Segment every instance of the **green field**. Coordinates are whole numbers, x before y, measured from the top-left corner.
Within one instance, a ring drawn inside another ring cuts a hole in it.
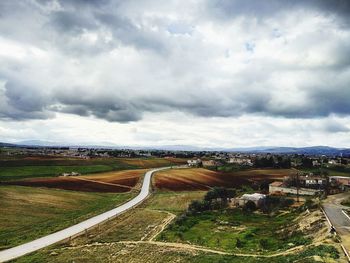
[[[316,173],[321,171],[326,172],[327,172],[329,176],[341,176],[350,177],[350,167],[339,166],[334,166],[332,167],[313,168],[301,168],[300,170],[305,172],[309,172]]]
[[[96,193],[85,193],[79,192],[28,187],[8,186],[1,186],[0,189],[0,250],[6,248],[24,243],[80,222],[95,215],[113,208],[131,198],[133,194],[129,193],[118,194]]]
[[[140,159],[132,158],[100,158],[84,160],[80,159],[58,158],[57,159],[51,158],[34,158],[30,159],[22,159],[0,160],[0,181],[17,180],[38,177],[47,177],[56,176],[64,172],[77,172],[83,174],[112,171],[119,170],[157,167],[175,165],[184,161],[180,159],[146,158],[138,158]]]
[[[89,166],[30,166],[8,167],[1,167],[0,174],[0,180],[4,181],[24,179],[28,178],[39,177],[44,177],[57,176],[65,172],[77,172],[83,174],[93,173],[100,172],[105,172],[115,170],[115,167],[106,165],[91,165]]]
[[[267,252],[290,248],[298,245],[302,245],[310,243],[310,239],[304,237],[303,233],[295,232],[284,232],[283,229],[287,228],[298,215],[296,212],[288,212],[273,216],[255,213],[245,213],[238,209],[233,210],[213,211],[209,211],[198,214],[184,216],[179,218],[172,224],[159,236],[159,240],[170,242],[187,242],[212,248],[222,249],[227,251],[244,252]]]

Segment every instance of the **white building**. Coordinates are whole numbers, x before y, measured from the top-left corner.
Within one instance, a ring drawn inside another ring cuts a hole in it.
[[[265,202],[266,196],[267,195],[258,193],[255,193],[251,194],[244,194],[239,198],[234,199],[234,205],[243,207],[248,201],[253,201],[256,206],[257,207],[261,207]]]
[[[202,163],[203,162],[199,159],[194,159],[190,160],[187,160],[187,162],[188,166],[193,167],[197,167],[201,165]]]
[[[229,159],[229,163],[239,164],[241,165],[245,165],[252,166],[253,164],[250,158],[240,157],[233,157]]]

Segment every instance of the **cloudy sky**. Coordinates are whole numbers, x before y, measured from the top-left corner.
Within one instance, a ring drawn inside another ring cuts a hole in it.
[[[188,145],[214,147],[235,147],[265,145],[294,146],[324,145],[350,147],[350,2],[346,0],[266,0],[188,0],[184,1],[140,0],[119,1],[115,0],[1,0],[0,5],[0,141],[12,142],[35,139],[68,143],[111,143],[119,145]]]

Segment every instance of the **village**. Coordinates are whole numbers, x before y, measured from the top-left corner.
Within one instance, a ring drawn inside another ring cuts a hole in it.
[[[322,170],[322,167],[341,167],[347,165],[349,160],[341,157],[327,159],[325,156],[317,157],[304,157],[303,155],[300,159],[305,161],[306,158],[309,167],[317,168],[317,172],[306,172],[296,169],[296,167],[303,168],[303,162],[292,159],[287,167],[291,167],[294,169],[295,173],[284,177],[283,180],[279,180],[273,181],[268,184],[268,191],[264,191],[252,193],[246,193],[239,197],[230,200],[230,206],[243,207],[249,202],[254,203],[256,208],[262,208],[265,204],[266,196],[296,196],[296,198],[299,202],[299,196],[307,196],[317,198],[324,198],[328,195],[341,193],[350,189],[350,176],[330,176],[326,170]],[[237,155],[224,160],[211,160],[196,158],[188,160],[187,163],[188,167],[197,167],[214,168],[216,171],[220,167],[226,164],[232,164],[237,165],[242,168],[257,167],[257,163],[264,158],[270,159],[269,163],[273,166],[278,165],[278,157],[271,155],[257,156]]]

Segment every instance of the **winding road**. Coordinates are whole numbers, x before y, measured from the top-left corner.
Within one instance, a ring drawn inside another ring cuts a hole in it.
[[[324,199],[322,206],[331,223],[335,228],[337,232],[341,237],[342,243],[347,251],[350,251],[350,221],[349,217],[344,214],[343,210],[350,208],[342,205],[341,206],[341,201],[350,197],[350,193],[346,192],[339,194],[327,196],[329,197],[325,201]]]
[[[91,218],[87,220],[67,228],[46,236],[24,244],[11,248],[6,250],[0,251],[0,262],[5,262],[11,260],[54,244],[61,241],[67,240],[85,232],[89,229],[106,221],[117,216],[122,213],[138,205],[147,198],[150,193],[151,178],[153,173],[162,170],[169,169],[172,167],[165,167],[161,168],[157,168],[149,171],[145,174],[141,190],[139,194],[136,197],[124,204],[111,210]]]

